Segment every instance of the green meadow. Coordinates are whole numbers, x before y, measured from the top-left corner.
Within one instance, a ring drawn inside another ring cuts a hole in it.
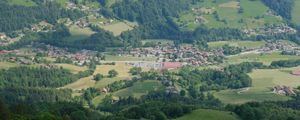
[[[220,28],[224,27],[235,28],[257,28],[263,26],[267,23],[274,24],[282,23],[283,22],[281,18],[279,17],[273,16],[266,14],[269,9],[268,7],[264,5],[261,1],[258,1],[242,0],[239,2],[235,0],[220,0],[215,2],[215,3],[210,0],[203,0],[203,2],[198,2],[200,3],[191,7],[196,8],[200,8],[205,9],[211,13],[205,14],[200,14],[196,13],[191,10],[182,13],[180,17],[179,18],[175,18],[175,20],[182,29],[187,30],[193,30],[202,24],[206,25],[207,27],[214,28]],[[199,23],[195,23],[195,19],[198,15],[203,17],[203,22]],[[213,14],[212,15],[213,11],[217,13],[221,21],[217,21]],[[242,7],[244,12],[238,14],[238,10]],[[227,22],[222,22],[222,20],[226,21]]]
[[[264,41],[219,41],[215,42],[209,42],[208,44],[210,48],[221,48],[222,46],[227,44],[227,45],[236,47],[249,48],[259,48],[265,45],[267,43]]]
[[[300,25],[300,12],[299,14],[300,10],[300,0],[295,0],[292,12],[292,22],[296,23],[296,24]]]
[[[11,5],[17,5],[29,7],[34,6],[38,5],[37,4],[31,0],[8,0],[8,3]]]
[[[300,67],[295,67],[293,68],[271,69],[262,69],[254,70],[253,72],[249,74],[252,79],[252,87],[251,87],[247,90],[225,90],[218,92],[214,93],[215,97],[219,98],[222,102],[232,104],[241,104],[246,102],[255,101],[260,101],[258,102],[267,101],[283,101],[291,99],[289,97],[272,93],[272,88],[277,85],[283,85],[293,87],[295,88],[300,85],[300,77],[290,74],[290,71],[295,70],[300,70]]]

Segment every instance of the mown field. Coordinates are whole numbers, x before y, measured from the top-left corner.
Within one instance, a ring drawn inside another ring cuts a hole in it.
[[[84,66],[82,67],[70,64],[54,64],[60,67],[62,67],[69,70],[73,73],[75,74],[81,71],[84,71],[88,69],[87,66]]]
[[[132,96],[138,98],[143,95],[145,95],[149,92],[152,91],[159,90],[163,89],[163,86],[160,81],[152,80],[147,80],[145,81],[134,83],[135,84],[131,87],[117,91],[118,92],[113,93],[114,96],[125,97]]]
[[[298,67],[291,68],[275,69],[265,69],[255,70],[251,73],[249,74],[252,79],[252,87],[249,88],[249,90],[225,90],[220,92],[216,92],[214,95],[218,98],[223,102],[225,103],[236,104],[241,104],[246,102],[255,101],[284,101],[290,99],[290,98],[285,96],[279,95],[272,93],[272,88],[277,85],[284,85],[296,88],[300,85],[300,77],[298,76],[291,75],[290,72],[297,69],[300,70],[300,66]]]
[[[239,120],[239,118],[235,113],[229,112],[221,111],[206,109],[199,109],[194,111],[190,114],[188,114],[182,117],[175,119],[178,120]]]
[[[259,48],[265,45],[267,43],[264,41],[219,41],[215,42],[209,42],[208,44],[210,48],[221,48],[222,46],[227,44],[228,45],[237,47],[248,48]]]
[[[270,15],[267,14],[268,8],[260,1],[241,0],[240,2],[239,2],[235,0],[224,0],[216,1],[215,3],[210,0],[203,0],[203,2],[199,2],[197,5],[191,6],[194,8],[200,8],[202,9],[200,13],[194,13],[196,12],[193,13],[192,9],[183,13],[182,14],[179,18],[175,18],[175,21],[185,30],[193,30],[197,27],[202,24],[204,24],[209,27],[214,28],[226,27],[235,28],[257,28],[262,26],[266,23],[275,24],[282,23],[282,19],[279,17],[274,16]],[[202,22],[198,23],[194,21],[197,16],[201,16],[202,18]],[[212,13],[217,12],[218,15],[220,19],[219,22]],[[238,12],[240,8],[243,8],[243,12],[240,13]],[[201,14],[202,11],[203,14]]]

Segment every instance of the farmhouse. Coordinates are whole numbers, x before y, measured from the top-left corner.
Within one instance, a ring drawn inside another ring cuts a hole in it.
[[[6,38],[7,36],[4,34],[0,33],[0,39],[2,39],[2,40]]]
[[[288,86],[282,86],[278,85],[273,88],[273,92],[278,94],[283,95],[289,96],[296,95],[294,91],[292,90],[294,89]]]
[[[296,76],[300,76],[300,70],[293,70],[291,73],[291,74]]]

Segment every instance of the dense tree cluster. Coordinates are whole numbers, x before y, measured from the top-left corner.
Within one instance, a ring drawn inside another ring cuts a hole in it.
[[[300,65],[300,60],[282,60],[278,61],[273,61],[270,66],[272,68],[287,67],[295,67]]]
[[[291,12],[293,8],[294,2],[294,0],[262,0],[264,4],[274,11],[278,14],[287,19],[291,19],[292,15],[291,17]]]
[[[57,4],[53,2],[46,2],[45,4],[41,4],[37,6],[28,7],[22,6],[11,6],[7,4],[4,2],[0,2],[0,16],[2,16],[0,19],[0,31],[3,32],[8,32],[17,30],[22,29],[25,27],[31,27],[29,26],[33,24],[42,21],[46,21],[52,24],[55,24],[58,19],[61,18],[70,18],[73,20],[83,16],[83,13],[77,10],[72,11],[63,9]]]
[[[235,89],[237,88],[248,87],[252,85],[251,78],[246,74],[250,72],[251,72],[252,69],[257,68],[261,68],[263,65],[260,63],[243,63],[241,64],[235,65],[231,65],[229,66],[224,68],[224,70],[208,69],[202,70],[196,69],[192,70],[186,69],[182,69],[179,73],[179,75],[183,78],[179,81],[182,85],[187,86],[191,86],[196,85],[201,83],[202,87],[201,86],[202,91],[204,91],[214,89],[218,89],[231,88]]]

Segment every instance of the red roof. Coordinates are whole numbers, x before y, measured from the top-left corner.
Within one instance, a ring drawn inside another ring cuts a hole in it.
[[[163,69],[176,69],[182,67],[182,63],[178,62],[164,62],[163,65]]]
[[[295,75],[300,76],[300,70],[296,70],[292,71],[292,74]]]

